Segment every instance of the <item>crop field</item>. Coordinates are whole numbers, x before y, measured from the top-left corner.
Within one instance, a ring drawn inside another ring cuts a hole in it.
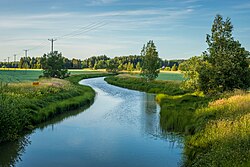
[[[21,69],[16,70],[12,69],[13,70],[0,70],[0,82],[5,82],[9,83],[18,82],[33,81],[37,81],[40,75],[42,75],[42,70],[19,70]],[[71,75],[82,74],[88,74],[99,73],[102,71],[81,70],[69,70],[69,71]]]
[[[8,69],[2,70],[0,68],[0,82],[8,82],[6,83],[17,82],[34,81],[38,80],[39,76],[42,75],[42,70],[25,70],[21,69],[13,70],[15,69],[6,70]],[[180,81],[184,80],[183,76],[181,73],[175,72],[161,72],[158,77],[157,80],[169,80]],[[105,72],[105,70],[93,70],[86,69],[82,70],[69,70],[69,71],[71,75],[84,74],[91,74],[96,73]],[[136,74],[137,77],[139,77],[139,74]]]
[[[0,81],[3,82],[8,82],[6,83],[15,82],[19,82],[30,81],[34,81],[38,80],[39,76],[42,75],[42,71],[40,70],[0,70]]]

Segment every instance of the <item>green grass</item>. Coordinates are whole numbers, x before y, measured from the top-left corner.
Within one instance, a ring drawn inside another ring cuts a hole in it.
[[[158,80],[163,80],[167,81],[165,80],[172,81],[182,81],[186,78],[183,77],[183,74],[176,72],[160,72],[157,78],[155,79]],[[135,76],[140,77],[140,76],[139,74],[135,74]]]
[[[157,80],[168,80],[179,81],[183,81],[184,79],[183,74],[175,72],[163,72],[159,73],[159,74],[157,78]]]
[[[27,130],[31,129],[38,124],[46,121],[62,113],[77,109],[81,107],[85,107],[90,105],[94,101],[95,93],[93,89],[88,86],[79,85],[78,82],[83,79],[103,76],[110,74],[104,73],[92,73],[94,74],[88,73],[90,74],[74,75],[70,77],[65,80],[55,79],[46,79],[42,78],[39,80],[40,84],[39,86],[32,86],[32,82],[15,83],[11,83],[7,85],[3,83],[0,87],[0,143],[17,139],[21,133]]]
[[[42,70],[24,70],[20,69],[16,70],[12,69],[10,70],[0,70],[0,80],[1,82],[10,83],[26,82],[33,81],[37,81],[42,74]],[[106,73],[105,71],[87,70],[69,70],[70,74],[72,75],[89,74],[95,74]]]
[[[17,71],[13,70],[0,70],[0,81],[9,83],[16,82],[33,81],[37,81],[40,75],[42,75],[42,71],[40,70],[15,70]]]
[[[180,88],[181,81],[154,81],[148,82],[145,80],[140,78],[132,77],[126,77],[120,76],[114,77],[108,77],[104,80],[110,84],[118,86],[135,90],[144,91],[150,93],[163,93],[171,95],[178,95],[187,93],[189,92],[181,89]]]

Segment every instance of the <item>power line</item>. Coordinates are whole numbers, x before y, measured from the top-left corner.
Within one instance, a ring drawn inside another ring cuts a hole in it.
[[[95,30],[108,24],[109,23],[106,23],[102,24],[98,26],[92,28],[78,33],[71,36],[68,36],[71,38],[85,33]]]
[[[99,21],[101,22],[92,23],[79,29],[67,34],[57,37],[57,39],[59,39],[70,36],[75,35],[77,32],[77,34],[83,31],[85,31],[89,29],[91,29],[95,27],[98,27],[99,25],[104,23],[104,21]]]
[[[58,36],[57,39],[49,39],[50,42],[51,40],[51,52],[53,52],[54,48],[54,42],[59,39],[62,39],[71,38],[85,33],[95,30],[108,24],[107,22],[106,24],[104,20],[102,20],[102,21],[89,24],[86,26],[84,26],[72,32],[65,34],[61,36]],[[46,42],[42,42],[40,45],[30,48],[26,50],[24,50],[25,52],[25,56],[27,60],[27,52],[31,50],[34,50],[45,47],[47,44]]]

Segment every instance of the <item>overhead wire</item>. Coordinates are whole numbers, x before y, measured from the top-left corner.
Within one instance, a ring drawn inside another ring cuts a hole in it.
[[[76,30],[69,33],[67,33],[63,35],[56,37],[56,39],[63,39],[72,38],[79,35],[95,30],[104,26],[108,24],[108,23],[103,20],[100,20],[102,21],[92,23],[82,27]],[[44,48],[47,44],[47,42],[43,42],[38,45],[28,49],[26,49],[30,51],[39,49]],[[12,39],[8,40],[5,41],[12,41],[21,40],[23,39]],[[16,53],[16,55],[21,55],[22,53],[23,52],[20,52]]]

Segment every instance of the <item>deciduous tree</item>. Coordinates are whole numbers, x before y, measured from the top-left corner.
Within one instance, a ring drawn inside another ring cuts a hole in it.
[[[143,56],[143,62],[142,66],[141,75],[148,80],[153,80],[158,77],[160,65],[159,60],[158,53],[156,49],[156,47],[153,41],[151,40],[146,44],[148,45],[144,45],[142,50],[141,52],[141,56]]]
[[[207,35],[207,41],[208,47],[207,51],[203,53],[204,61],[206,61],[211,65],[202,67],[199,72],[200,82],[201,89],[205,92],[210,93],[217,91],[221,92],[236,89],[246,89],[250,87],[250,73],[249,64],[247,60],[249,56],[249,52],[244,49],[241,45],[239,41],[235,40],[232,35],[233,27],[230,19],[228,18],[224,21],[222,15],[217,15],[214,20],[211,31],[211,35]]]

